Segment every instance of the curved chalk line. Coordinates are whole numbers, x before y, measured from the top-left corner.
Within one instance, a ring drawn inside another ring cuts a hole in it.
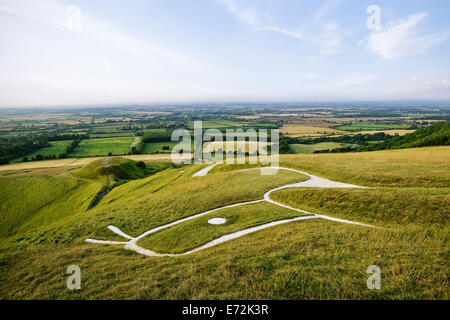
[[[127,241],[113,241],[90,239],[86,239],[84,242],[100,244],[123,245],[125,248],[147,256],[162,257],[169,257],[185,255],[200,251],[239,237],[261,230],[278,225],[298,221],[312,219],[323,219],[342,223],[358,225],[367,227],[376,228],[375,226],[363,223],[313,213],[303,210],[291,207],[277,202],[270,198],[271,193],[282,189],[303,187],[332,188],[367,188],[365,187],[333,181],[315,176],[305,172],[294,169],[282,167],[264,167],[260,168],[243,169],[239,171],[259,169],[264,170],[286,170],[302,174],[308,176],[308,180],[282,186],[269,190],[264,194],[263,199],[233,204],[220,207],[187,217],[146,231],[136,237],[132,237],[123,232],[118,228],[112,225],[108,226],[111,231],[129,240]],[[303,213],[308,215],[293,218],[280,220],[252,227],[228,234],[215,239],[197,248],[178,254],[164,254],[155,252],[141,247],[137,245],[137,241],[148,235],[173,226],[208,214],[220,210],[244,205],[255,204],[255,203],[266,202],[291,210]],[[213,168],[218,164],[213,164],[195,173],[193,177],[204,176]]]

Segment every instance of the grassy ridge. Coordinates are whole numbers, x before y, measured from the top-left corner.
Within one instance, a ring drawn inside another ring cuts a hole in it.
[[[107,183],[106,171],[108,174],[111,186],[147,176],[166,169],[173,166],[168,162],[155,162],[147,164],[144,168],[138,166],[136,161],[119,158],[106,158],[91,163],[81,169],[73,170],[62,168],[47,169],[23,174],[16,172],[12,175],[7,175],[0,178],[0,204],[1,212],[0,239],[21,232],[28,232],[34,228],[54,228],[53,222],[61,220],[62,223],[73,222],[70,217],[79,218],[79,214],[85,213],[99,193],[103,191]]]
[[[450,186],[450,177],[448,173],[448,168],[450,164],[450,147],[435,147],[385,151],[355,153],[304,155],[280,155],[280,165],[290,167],[335,180],[370,187],[431,187],[435,188],[446,187]]]
[[[6,179],[0,179],[0,222],[0,237],[5,237],[21,231],[27,231],[30,229],[47,225],[55,221],[66,218],[71,215],[86,210],[96,194],[101,189],[102,184],[96,181],[89,181],[68,175],[64,175],[55,177],[49,176],[12,178]]]
[[[395,137],[389,140],[379,144],[376,144],[360,148],[359,150],[362,151],[385,150],[390,149],[398,149],[422,147],[431,146],[450,145],[450,123],[437,123],[428,127],[419,129],[417,131],[401,136]]]
[[[145,177],[145,167],[139,167],[137,164],[138,162],[132,160],[116,157],[111,158],[106,158],[95,161],[74,172],[75,174],[81,177],[93,179],[97,179],[103,176],[110,175],[114,179],[125,179],[129,180],[143,178]]]
[[[233,166],[217,167],[204,177],[191,177],[202,165],[168,169],[149,177],[135,180],[115,188],[91,211],[67,216],[48,225],[22,230],[15,235],[0,239],[0,298],[121,299],[396,299],[449,299],[448,261],[449,232],[446,207],[449,182],[449,147],[430,148],[332,155],[287,155],[281,157],[281,164],[340,181],[377,187],[369,190],[329,190],[317,193],[313,190],[285,190],[273,193],[273,197],[284,196],[283,201],[329,215],[374,223],[387,229],[374,229],[322,220],[308,220],[269,228],[191,255],[172,258],[149,258],[115,246],[88,244],[83,241],[88,237],[109,240],[124,240],[105,228],[111,223],[133,236],[151,228],[222,205],[243,201],[258,199],[265,190],[302,179],[301,175],[292,177],[292,172],[280,171],[278,176],[259,176],[259,169],[232,173]],[[153,241],[149,249],[177,246],[176,251],[196,244],[197,236],[206,241],[219,227],[205,225],[202,220],[193,221],[200,229],[186,228],[187,237],[180,237],[180,229],[169,229],[142,240]],[[82,291],[69,291],[66,287],[66,267],[73,264],[80,265],[82,272]],[[374,263],[382,269],[382,290],[368,290],[366,286],[366,268]],[[249,208],[246,214],[235,211],[229,215],[239,217],[235,222],[270,217],[271,210]],[[11,176],[5,175],[0,178],[6,181],[19,179],[20,173]],[[54,178],[72,173],[56,171]],[[170,237],[169,233],[177,233],[177,237]],[[239,227],[230,223],[227,228]]]

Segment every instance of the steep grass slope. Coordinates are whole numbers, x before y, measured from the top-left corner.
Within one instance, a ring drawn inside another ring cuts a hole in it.
[[[16,172],[10,176],[6,175],[0,178],[0,238],[9,236],[22,231],[29,231],[34,228],[51,225],[54,221],[63,220],[79,213],[83,213],[88,210],[99,193],[104,190],[108,180],[111,180],[111,186],[144,177],[172,166],[170,162],[155,162],[146,165],[132,160],[119,158],[105,158],[91,163],[84,167],[74,171],[60,168],[42,170],[42,169],[24,173]]]
[[[450,123],[437,123],[428,127],[419,129],[416,131],[402,136],[398,136],[379,144],[375,144],[359,148],[358,151],[372,151],[376,150],[399,149],[432,146],[450,145]]]
[[[47,225],[53,222],[67,217],[78,212],[82,212],[86,210],[95,196],[102,186],[101,182],[82,179],[69,174],[62,174],[64,175],[51,176],[27,177],[0,179],[0,237],[5,237],[21,231],[27,231],[36,227]]]
[[[138,167],[138,162],[131,160],[123,158],[117,157],[110,157],[97,160],[81,168],[74,173],[80,177],[92,179],[97,179],[103,176],[109,175],[113,178],[118,179],[124,179],[129,180],[142,178],[146,176],[145,171],[145,167]]]

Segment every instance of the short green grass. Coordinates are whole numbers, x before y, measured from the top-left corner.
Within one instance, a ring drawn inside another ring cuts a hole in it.
[[[270,222],[300,216],[304,214],[265,202],[243,205],[241,206],[223,209],[169,228],[143,238],[137,244],[143,247],[150,249],[159,253],[182,253],[200,246],[221,236],[244,229]],[[226,219],[226,223],[221,225],[212,225],[208,223],[208,219],[218,217]]]
[[[215,208],[240,202],[250,201],[262,199],[265,192],[275,187],[304,180],[307,176],[280,170],[275,176],[261,175],[259,170],[254,170],[238,172],[219,172],[202,177],[192,177],[193,173],[197,171],[202,166],[192,166],[181,169],[170,169],[145,179],[136,180],[115,188],[102,201],[95,211],[99,214],[110,217],[110,221],[125,232],[131,235],[137,235],[154,227]],[[127,215],[119,214],[126,211]]]
[[[422,228],[418,226],[408,226],[394,230],[372,229],[320,220],[308,220],[269,228],[188,256],[160,258],[150,258],[113,246],[78,243],[46,244],[22,246],[15,244],[0,248],[0,298],[5,299],[25,298],[30,299],[445,299],[449,299],[448,262],[448,243],[442,235],[442,228]],[[80,266],[82,273],[82,289],[71,291],[66,288],[67,267],[74,264]],[[366,286],[366,270],[371,264],[381,267],[381,290],[368,290]]]
[[[0,237],[6,237],[21,231],[27,231],[33,228],[41,226],[46,226],[53,222],[66,217],[77,212],[82,212],[86,210],[93,199],[102,186],[99,182],[87,180],[75,177],[69,174],[54,176],[27,177],[0,179],[0,222]]]
[[[124,155],[128,154],[131,150],[131,145],[134,141],[134,137],[117,137],[115,138],[103,138],[82,140],[78,146],[70,156],[71,157],[80,157],[101,156],[114,155]]]
[[[299,154],[310,154],[314,153],[314,151],[326,150],[330,150],[344,147],[345,145],[337,143],[329,142],[321,142],[323,143],[311,144],[293,144],[289,145],[289,146],[294,153]]]

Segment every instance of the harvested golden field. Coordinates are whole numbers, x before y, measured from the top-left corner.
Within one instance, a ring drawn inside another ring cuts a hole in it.
[[[241,150],[242,152],[246,152],[255,153],[258,148],[258,143],[261,149],[262,148],[272,144],[273,143],[267,142],[250,141],[240,142],[234,141],[234,147],[232,144],[225,141],[223,142],[205,142],[203,148],[203,152],[214,152],[217,150],[221,149],[225,152],[229,151],[227,150],[234,151]],[[263,150],[258,150],[262,153],[263,153]]]
[[[307,126],[299,124],[288,124],[281,127],[280,132],[284,135],[295,138],[296,137],[308,137],[319,136],[329,134],[333,134],[342,133],[342,131],[337,130],[325,127],[321,127]]]
[[[6,123],[0,122],[0,131],[8,131],[13,129],[16,125],[13,123],[14,124],[8,123]]]
[[[349,132],[349,134],[374,134],[383,132],[383,133],[391,135],[395,135],[397,134],[401,136],[414,132],[416,130],[400,129],[394,130],[396,129],[392,130],[388,130],[366,131],[353,132]]]
[[[99,159],[101,159],[104,157],[92,157],[90,158],[84,158],[76,159],[72,158],[64,159],[50,160],[40,161],[26,162],[4,165],[0,166],[0,172],[4,171],[17,170],[21,170],[41,168],[49,168],[64,167],[68,166],[72,167],[79,166],[83,166],[88,164]],[[171,161],[171,154],[146,154],[144,155],[135,155],[123,156],[125,158],[137,161],[158,160],[167,161]],[[188,154],[185,158],[190,159],[192,155]]]

